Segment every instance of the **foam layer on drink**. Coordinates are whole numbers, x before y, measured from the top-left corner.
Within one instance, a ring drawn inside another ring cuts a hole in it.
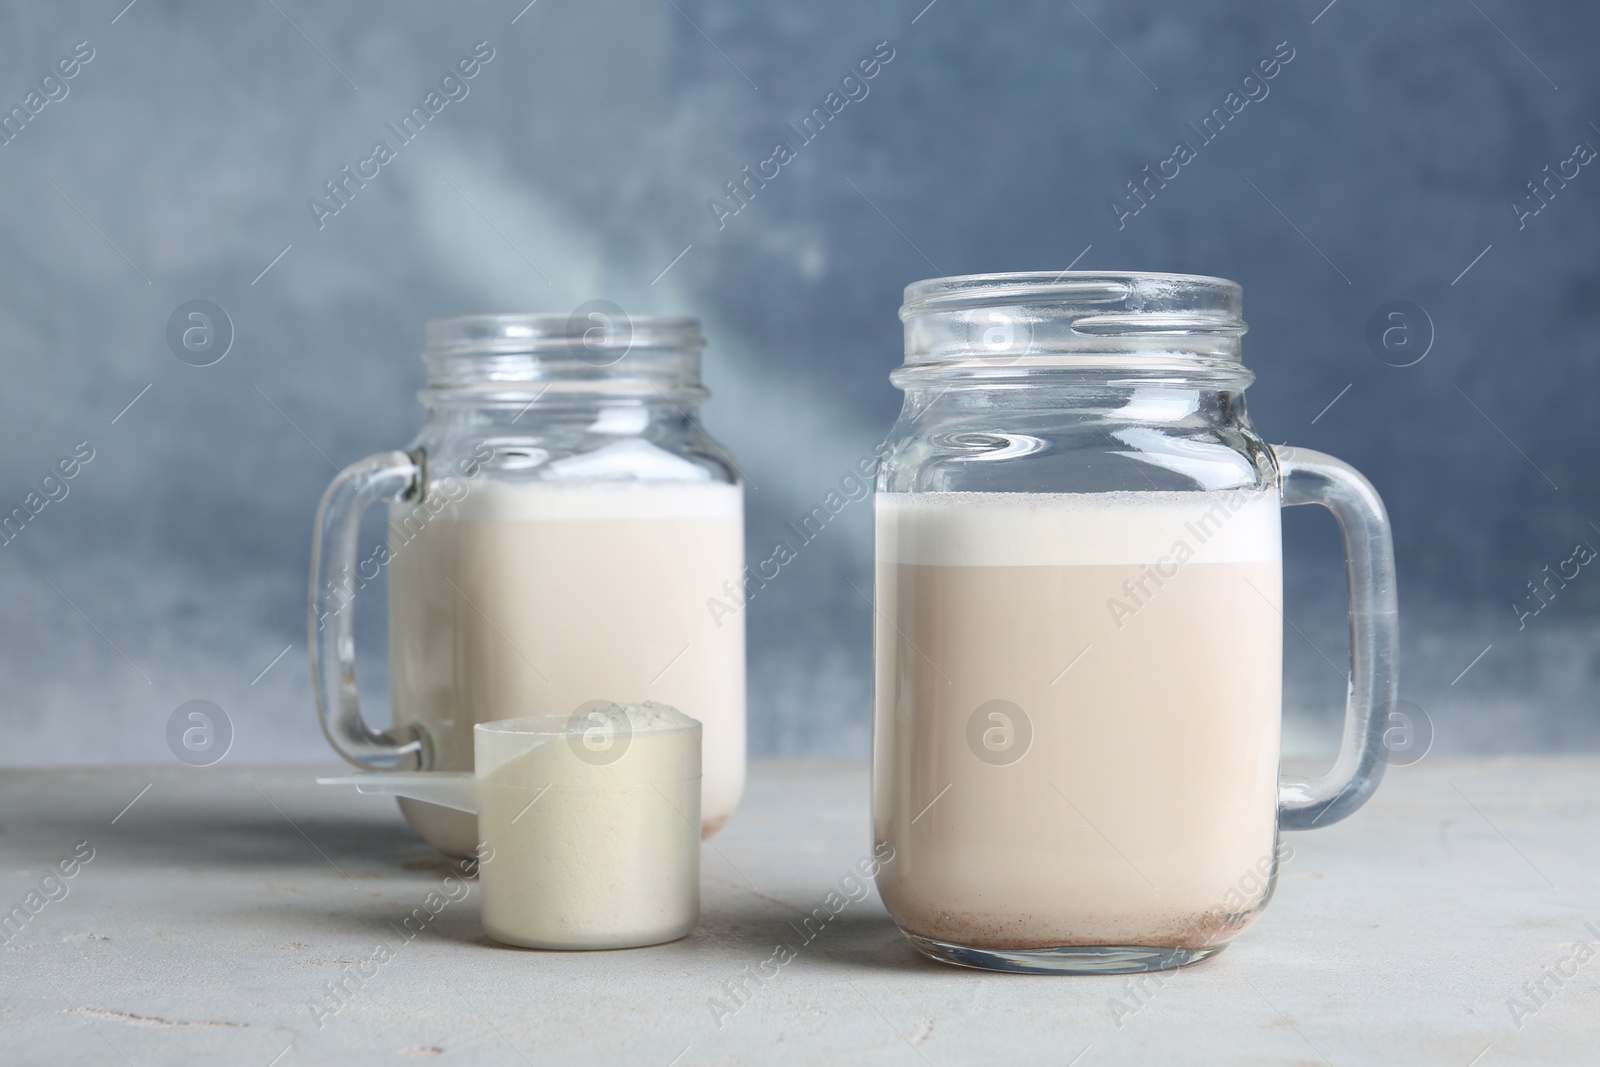
[[[434,770],[472,770],[474,723],[533,715],[566,715],[587,701],[660,702],[678,708],[704,724],[703,819],[714,830],[733,812],[742,791],[745,761],[744,627],[742,617],[715,619],[706,602],[743,568],[742,488],[708,481],[513,482],[482,477],[465,482],[464,495],[423,521],[411,505],[391,509],[390,619],[392,696],[397,724],[420,724],[434,745]],[[469,854],[479,841],[471,816],[403,800],[408,819],[434,844],[452,854]]]
[[[1274,495],[1241,489],[1222,492],[1124,492],[1097,494],[992,493],[886,493],[876,496],[877,561],[946,566],[1053,566],[1155,563],[1168,556],[1187,554],[1187,561],[1206,563],[1270,561],[1281,559],[1279,504]]]
[[[579,522],[675,519],[742,518],[743,497],[740,486],[708,481],[686,482],[619,481],[575,482],[541,481],[518,483],[486,480],[476,485],[469,483],[465,495],[448,509],[448,517],[457,521],[546,522]]]
[[[1281,575],[1278,503],[1271,493],[1233,491],[1212,493],[1038,494],[879,494],[876,506],[876,657],[874,740],[874,818],[876,838],[893,846],[896,859],[879,873],[879,888],[892,916],[908,933],[946,943],[999,949],[1131,945],[1199,948],[1228,940],[1263,904],[1274,860],[1281,676]]]

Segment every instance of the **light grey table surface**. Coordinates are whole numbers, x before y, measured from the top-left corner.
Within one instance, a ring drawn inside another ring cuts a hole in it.
[[[1217,958],[1132,989],[1127,978],[1007,976],[965,971],[921,960],[891,924],[875,895],[847,906],[808,944],[794,928],[868,851],[866,764],[846,761],[756,761],[742,810],[704,849],[704,918],[692,937],[669,946],[620,952],[550,953],[497,947],[480,933],[475,884],[406,942],[396,928],[444,884],[444,862],[407,829],[390,801],[314,786],[315,766],[0,771],[0,904],[23,904],[59,859],[94,850],[0,950],[0,1062],[11,1064],[339,1063],[636,1064],[658,1067],[746,1063],[1057,1064],[1437,1064],[1449,1067],[1600,1063],[1600,958],[1587,959],[1600,927],[1600,759],[1522,758],[1469,762],[1433,758],[1392,772],[1369,807],[1340,825],[1288,838],[1295,848],[1266,916]],[[798,946],[795,959],[769,979],[751,978],[780,942]],[[346,1005],[327,1013],[326,985],[354,972]],[[393,958],[363,967],[381,942]],[[1539,999],[1523,986],[1544,979]]]

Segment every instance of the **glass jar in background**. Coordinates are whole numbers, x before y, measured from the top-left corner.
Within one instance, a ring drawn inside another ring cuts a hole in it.
[[[1265,444],[1246,418],[1242,392],[1254,376],[1240,363],[1241,287],[1222,278],[1072,272],[971,276],[918,282],[905,290],[905,362],[891,378],[907,394],[879,473],[875,503],[875,668],[873,818],[879,853],[893,851],[876,878],[889,913],[922,953],[947,962],[1017,972],[1107,972],[1168,969],[1212,955],[1254,919],[1274,891],[1281,830],[1330,825],[1363,804],[1382,776],[1381,740],[1395,696],[1397,625],[1392,547],[1384,507],[1367,480],[1331,456]],[[1345,537],[1353,666],[1343,745],[1333,770],[1315,782],[1280,782],[1282,603],[1280,506],[1311,503],[1332,509]]]
[[[525,716],[581,714],[591,702],[668,703],[703,725],[703,831],[712,833],[731,815],[742,793],[745,771],[745,671],[743,614],[712,614],[706,603],[743,569],[743,494],[736,466],[699,425],[701,330],[696,319],[595,314],[507,314],[434,320],[427,325],[425,427],[408,451],[374,455],[341,471],[324,495],[315,526],[309,619],[313,682],[325,735],[347,761],[373,769],[473,770],[473,725]],[[362,718],[355,682],[350,602],[358,586],[389,574],[390,681],[394,727],[375,731]],[[470,855],[478,843],[474,816],[414,800],[400,801],[407,818],[426,839],[449,855]],[[363,555],[357,546],[361,513],[378,501],[389,503],[388,542]],[[601,718],[584,739],[597,763],[619,757],[629,741]]]

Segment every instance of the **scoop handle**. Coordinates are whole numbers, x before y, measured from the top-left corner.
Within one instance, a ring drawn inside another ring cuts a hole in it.
[[[476,815],[479,805],[477,779],[472,772],[381,771],[352,773],[318,778],[318,783],[325,785],[353,785],[363,794],[388,795],[423,801]]]

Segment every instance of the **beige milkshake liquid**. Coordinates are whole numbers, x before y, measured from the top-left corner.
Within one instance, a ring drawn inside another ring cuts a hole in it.
[[[1281,689],[1281,557],[1279,504],[1273,493],[1240,492],[1079,494],[979,493],[879,494],[876,499],[876,688],[874,814],[876,839],[893,845],[895,859],[878,874],[879,891],[896,922],[912,935],[970,947],[1020,949],[1075,945],[1201,947],[1227,940],[1263,902],[1275,844]]]
[[[525,716],[569,714],[587,701],[658,702],[678,708],[704,725],[702,817],[708,831],[723,824],[742,793],[745,766],[744,637],[742,618],[714,620],[705,605],[743,566],[741,488],[711,482],[500,482],[483,479],[402,544],[402,533],[393,532],[390,603],[392,697],[397,724],[422,723],[435,743],[435,770],[472,770],[474,723]],[[473,816],[406,799],[401,803],[413,825],[434,845],[451,854],[471,854],[478,841]]]

